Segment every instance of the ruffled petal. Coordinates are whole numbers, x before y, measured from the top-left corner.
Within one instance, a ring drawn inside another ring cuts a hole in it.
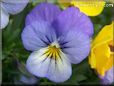
[[[10,13],[11,14],[16,14],[20,12],[25,8],[29,1],[30,0],[21,0],[17,1],[11,0],[3,0],[2,2],[4,9],[5,7],[6,12]]]
[[[40,21],[38,20],[43,20],[51,23],[58,15],[61,11],[60,10],[57,6],[50,3],[42,3],[40,4],[33,9],[27,16],[26,21],[26,25],[30,24],[34,21],[38,21],[36,20]]]
[[[89,53],[90,49],[90,39],[88,35],[86,35],[79,30],[76,31],[72,30],[68,32],[67,31],[67,35],[66,33],[60,37],[59,41],[60,43],[60,45],[64,53],[67,54],[70,61],[75,64],[79,63],[87,57]]]
[[[111,46],[113,46],[112,39],[113,41],[113,29],[114,31],[113,26],[114,21],[111,23],[113,24],[107,25],[101,30],[92,43],[92,47],[91,52],[89,59],[89,62],[92,68],[96,69],[97,72],[102,76],[104,76],[106,71],[110,69],[113,65],[112,58],[113,60],[113,55],[110,54],[112,53],[110,47]]]
[[[40,22],[37,21],[35,22],[34,22],[30,25],[26,26],[23,31],[21,37],[22,35],[22,40],[24,47],[28,50],[33,51],[38,50],[43,47],[46,47],[47,46],[55,40],[56,40],[56,35],[54,29],[50,26],[51,25],[46,22],[42,21],[38,21]]]
[[[111,21],[113,22],[109,25],[104,26],[95,39],[92,44],[92,46],[93,48],[97,46],[101,45],[108,42],[113,39],[113,34],[114,30],[113,25],[114,27],[114,21]]]
[[[56,19],[53,23],[54,28],[55,27],[58,34],[59,35],[60,35],[68,31],[68,30],[72,30],[72,29],[76,30],[80,30],[86,34],[90,36],[92,36],[93,32],[93,25],[89,18],[89,17],[86,16],[86,15],[79,11],[79,9],[74,7],[70,7],[68,8],[62,12],[61,13]]]
[[[66,58],[65,53],[64,55],[61,51],[60,57],[57,57],[59,58],[55,60],[52,56],[52,58],[48,57],[44,54],[47,50],[49,48],[43,48],[38,51],[33,52],[28,59],[27,62],[26,66],[29,72],[30,72],[38,77],[45,77],[54,82],[62,82],[68,79],[69,78],[70,78],[72,72],[71,68],[71,64],[69,62]]]
[[[98,73],[102,76],[104,76],[105,72],[106,72],[107,68],[105,68],[108,61],[109,59],[110,61],[110,50],[107,44],[103,44],[93,49],[93,53],[91,53],[95,56],[96,63],[96,67],[95,67]],[[93,57],[91,57],[93,61],[94,57]],[[109,62],[108,64],[110,64]],[[93,64],[92,63],[92,65],[93,65]]]
[[[2,9],[2,8],[1,6],[1,10],[0,21],[0,29],[2,29],[6,27],[9,21],[9,14]]]

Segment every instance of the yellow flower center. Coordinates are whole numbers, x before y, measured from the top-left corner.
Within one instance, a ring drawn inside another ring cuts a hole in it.
[[[47,57],[55,59],[55,60],[60,57],[60,53],[61,51],[59,46],[57,42],[55,42],[50,45],[48,47],[47,51],[44,53]]]

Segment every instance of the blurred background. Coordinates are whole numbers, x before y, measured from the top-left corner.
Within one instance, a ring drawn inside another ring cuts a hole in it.
[[[27,14],[37,5],[41,2],[45,1],[53,3],[58,5],[59,6],[56,0],[33,0],[33,2],[30,2],[22,12],[16,15],[12,15],[11,14],[9,23],[7,27],[1,31],[0,32],[0,49],[3,49],[1,50],[0,51],[0,57],[2,57],[2,69],[0,66],[0,70],[2,70],[2,83],[3,85],[12,84],[18,85],[19,84],[31,84],[48,85],[58,85],[60,84],[65,85],[69,84],[73,85],[90,84],[100,84],[100,80],[98,77],[96,72],[90,68],[89,64],[88,63],[88,59],[87,57],[84,61],[77,65],[73,65],[72,67],[73,71],[71,78],[67,81],[66,82],[57,84],[58,83],[54,83],[45,78],[39,78],[32,75],[26,70],[25,65],[27,59],[31,52],[26,51],[23,46],[22,44],[21,37],[21,33],[24,27],[25,19]],[[90,18],[94,25],[94,33],[93,40],[95,37],[99,32],[102,28],[102,27],[106,25],[111,24],[112,20],[113,18],[114,20],[114,7],[105,7],[101,14],[97,16],[91,17]],[[0,65],[1,67],[1,63]]]

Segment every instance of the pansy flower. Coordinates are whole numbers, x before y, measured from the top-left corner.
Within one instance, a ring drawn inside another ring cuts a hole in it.
[[[6,27],[9,21],[9,16],[10,14],[13,15],[18,13],[22,11],[25,7],[29,1],[30,0],[17,0],[19,1],[11,0],[0,0],[0,8],[1,12],[0,15],[1,13],[0,22],[0,29],[2,29]]]
[[[103,0],[58,0],[58,2],[62,8],[65,8],[69,6],[74,6],[79,8],[81,12],[82,12],[89,16],[96,16],[100,14],[103,10],[106,2]]]
[[[113,35],[114,27],[113,29],[114,22],[111,23],[113,24],[107,25],[99,32],[99,33],[95,39],[96,40],[93,40],[91,51],[90,57],[89,58],[89,62],[91,66],[91,68],[95,69],[98,73],[101,78],[105,78],[114,76],[113,75],[113,72],[107,72],[114,69],[112,69],[114,66],[114,44]],[[111,80],[114,78],[109,79]],[[107,74],[110,73],[109,75]]]
[[[48,78],[50,80],[56,82],[62,82],[70,78],[70,77],[72,73],[71,63],[77,64],[79,63],[86,58],[89,53],[90,49],[90,37],[92,36],[93,32],[93,25],[89,18],[84,14],[80,12],[78,8],[72,7],[69,8],[63,11],[60,10],[57,6],[50,3],[41,3],[35,7],[27,16],[25,24],[27,24],[26,25],[22,33],[22,41],[24,46],[27,50],[32,51],[32,53],[29,57],[27,61],[26,66],[29,72],[35,75],[35,76]]]

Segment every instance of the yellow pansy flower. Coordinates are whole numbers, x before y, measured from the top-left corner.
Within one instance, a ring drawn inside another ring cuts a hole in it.
[[[81,12],[82,12],[89,16],[96,16],[100,14],[103,10],[106,2],[103,0],[59,0],[57,1],[61,4],[62,8],[64,8],[70,6],[74,6],[79,8]]]
[[[107,25],[101,30],[97,36],[93,41],[91,47],[91,52],[89,58],[89,63],[91,66],[91,68],[95,69],[98,73],[99,74],[102,76],[104,76],[106,71],[107,71],[114,66],[114,61],[113,63],[114,59],[114,56],[113,58],[114,54],[114,44],[113,35],[114,27],[113,29],[114,25],[114,21],[111,23],[113,24]]]

